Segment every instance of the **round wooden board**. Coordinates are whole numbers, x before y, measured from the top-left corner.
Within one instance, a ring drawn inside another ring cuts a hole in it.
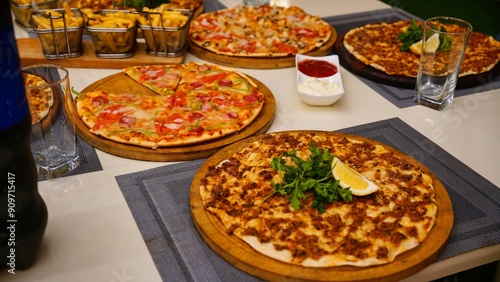
[[[207,244],[218,254],[230,263],[241,270],[260,278],[273,281],[396,281],[408,277],[422,269],[434,261],[444,247],[453,227],[453,210],[450,198],[441,182],[423,165],[407,155],[386,145],[373,140],[358,136],[335,132],[313,131],[317,134],[332,135],[349,137],[381,145],[400,156],[409,162],[423,168],[423,171],[432,177],[437,196],[438,210],[436,223],[425,241],[416,248],[399,255],[393,262],[384,265],[368,267],[340,266],[339,267],[311,268],[285,263],[268,257],[256,251],[246,243],[235,236],[227,234],[225,227],[217,217],[204,209],[199,191],[200,181],[208,172],[209,167],[216,165],[265,135],[251,137],[226,147],[209,158],[199,169],[192,182],[190,193],[190,201],[193,220],[198,231]],[[289,132],[281,132],[278,134],[285,134]]]
[[[245,57],[222,55],[218,54],[202,48],[197,45],[190,40],[189,41],[189,52],[201,59],[214,63],[226,66],[237,68],[262,69],[270,69],[294,67],[295,65],[295,56],[279,57]],[[335,28],[330,25],[331,29],[331,35],[328,41],[322,46],[312,51],[303,55],[316,56],[322,56],[330,54],[337,38],[337,32]]]
[[[376,82],[401,88],[414,89],[416,84],[416,78],[408,77],[397,75],[390,75],[363,63],[347,51],[343,43],[343,41],[345,34],[342,34],[334,45],[335,53],[339,56],[339,60],[342,66],[348,70],[356,74],[373,81]],[[456,88],[460,89],[472,87],[490,82],[497,76],[500,75],[500,64],[498,64],[490,70],[490,71],[475,75],[470,75],[459,77]]]
[[[274,120],[276,104],[273,94],[264,84],[250,76],[250,78],[256,83],[258,88],[265,96],[265,100],[263,108],[254,121],[240,132],[209,141],[185,146],[165,147],[161,147],[154,149],[132,145],[119,143],[109,140],[91,133],[89,129],[77,115],[74,101],[67,101],[75,112],[74,118],[76,131],[85,141],[96,148],[108,153],[118,156],[137,160],[156,161],[181,161],[198,159],[208,157],[224,147],[235,142],[254,135],[265,133],[269,128]],[[120,93],[135,93],[157,95],[151,90],[138,83],[125,74],[120,72],[97,81],[86,87],[81,92],[101,90],[109,92]]]

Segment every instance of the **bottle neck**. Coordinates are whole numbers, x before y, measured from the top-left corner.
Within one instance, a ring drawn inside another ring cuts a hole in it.
[[[18,50],[14,32],[9,3],[8,1],[0,1],[0,85],[2,86],[0,89],[0,130],[4,130],[9,128],[21,121],[25,116],[29,114],[29,108],[26,96],[22,74]]]

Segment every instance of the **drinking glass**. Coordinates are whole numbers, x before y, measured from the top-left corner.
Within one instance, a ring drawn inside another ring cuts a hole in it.
[[[26,88],[26,93],[29,101],[32,114],[32,130],[31,145],[32,151],[39,174],[46,179],[52,179],[61,176],[79,166],[80,160],[77,150],[76,139],[74,114],[71,107],[65,107],[67,97],[71,95],[69,78],[67,69],[56,65],[44,64],[39,65],[34,65],[23,68],[23,75],[31,74],[44,80],[34,85],[31,83],[27,83]],[[43,104],[36,103],[41,100]],[[52,98],[44,99],[51,96]]]
[[[448,105],[452,103],[459,75],[460,67],[471,31],[473,27],[467,22],[460,19],[449,17],[436,17],[426,20],[425,22],[422,46],[414,100],[417,103],[438,110],[442,110]]]

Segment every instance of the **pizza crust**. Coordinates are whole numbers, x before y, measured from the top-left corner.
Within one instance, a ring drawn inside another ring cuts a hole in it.
[[[276,133],[267,135],[236,152],[226,160],[208,169],[209,173],[200,180],[199,192],[205,209],[218,217],[229,233],[241,239],[256,251],[274,259],[288,263],[308,267],[328,267],[346,265],[365,267],[390,263],[399,255],[418,246],[426,239],[436,222],[437,211],[436,196],[431,178],[418,167],[403,160],[380,145],[372,145],[366,141],[305,133]],[[321,148],[328,148],[331,152],[381,187],[379,191],[369,196],[357,197],[353,202],[345,203],[336,202],[325,207],[325,212],[319,215],[315,209],[310,208],[311,199],[307,198],[303,200],[300,210],[296,211],[289,205],[288,199],[277,194],[263,202],[263,198],[272,192],[271,180],[279,183],[282,177],[269,167],[272,159],[293,149],[297,150],[299,156],[305,159],[310,142],[314,142]],[[360,212],[364,215],[358,218],[364,222],[360,226],[356,222],[356,218],[351,216]]]

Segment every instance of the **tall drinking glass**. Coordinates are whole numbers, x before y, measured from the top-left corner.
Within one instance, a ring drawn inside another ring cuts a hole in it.
[[[52,179],[61,176],[79,166],[80,160],[77,149],[74,118],[73,111],[65,111],[65,105],[68,95],[71,95],[69,78],[67,69],[56,65],[45,64],[41,65],[34,65],[23,68],[23,75],[25,76],[27,97],[30,102],[30,109],[32,113],[32,130],[31,147],[38,171],[41,176],[46,179]]]
[[[469,23],[460,19],[449,17],[436,17],[426,20],[424,30],[423,40],[416,86],[415,97],[415,102],[422,105],[438,110],[442,110],[453,101],[455,90],[459,76],[461,61],[462,61],[472,27]]]

